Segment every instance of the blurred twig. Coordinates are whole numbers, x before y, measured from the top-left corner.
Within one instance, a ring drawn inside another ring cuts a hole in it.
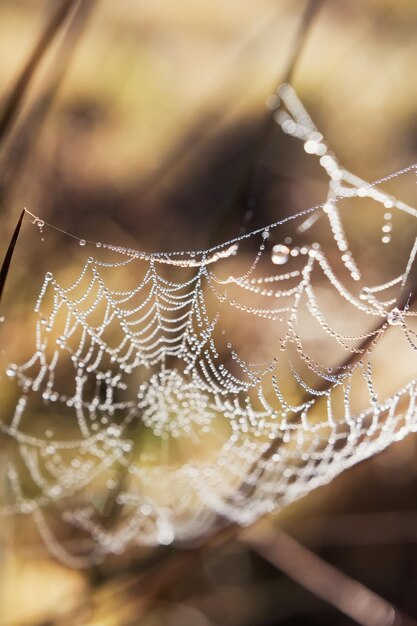
[[[3,109],[0,119],[0,142],[2,141],[9,130],[18,114],[24,98],[30,86],[32,80],[45,54],[55,38],[60,28],[67,18],[71,11],[80,0],[65,0],[58,4],[57,8],[52,14],[49,20],[46,24],[34,48],[25,64],[12,89]]]
[[[362,626],[416,626],[417,622],[409,617],[399,612],[397,608],[380,596],[325,561],[285,533],[267,522],[255,528],[241,533],[240,540],[255,551],[262,557],[305,588],[330,604]]]
[[[303,524],[299,531],[296,522],[297,534],[300,532],[303,539],[308,537],[308,543],[318,544],[328,546],[344,546],[402,544],[417,543],[417,512],[412,512],[402,511],[398,512],[351,513],[342,515],[332,515],[328,517],[310,517],[307,526]]]
[[[283,77],[280,83],[289,83],[291,82],[305,44],[307,35],[315,17],[324,0],[307,0],[307,4],[292,47],[289,58],[287,62],[287,67]]]
[[[86,26],[92,11],[98,0],[77,0],[78,3],[68,18],[65,33],[55,54],[53,62],[40,95],[32,105],[21,124],[16,124],[0,147],[0,169],[1,173],[0,186],[1,199],[7,197],[10,202],[10,187],[13,187],[13,181],[20,182],[22,177],[15,174],[21,171],[35,147],[37,137],[41,131],[43,122],[54,101],[60,86],[65,76],[78,42]]]

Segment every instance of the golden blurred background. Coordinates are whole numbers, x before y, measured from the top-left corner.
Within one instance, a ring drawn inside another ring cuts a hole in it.
[[[3,255],[22,207],[79,237],[151,250],[170,250],[206,247],[239,233],[293,214],[324,199],[325,183],[302,149],[284,137],[277,126],[261,132],[270,113],[264,102],[285,76],[307,5],[305,0],[162,1],[60,0],[0,0],[0,249]],[[114,559],[91,571],[72,571],[51,559],[39,545],[21,547],[22,529],[8,522],[0,528],[0,626],[249,626],[348,625],[356,622],[291,578],[288,571],[276,569],[252,549],[249,541],[231,539],[203,550],[160,548]],[[362,177],[372,181],[417,161],[417,4],[412,0],[316,0],[318,6],[302,44],[291,82],[323,134],[344,165]],[[417,621],[417,443],[413,436],[357,467],[280,513],[276,522],[320,557],[399,608],[403,625]],[[68,247],[53,243],[45,248],[29,223],[25,223],[5,292],[7,313],[20,321],[40,287],[39,278],[46,266],[56,265],[70,274],[77,263]],[[409,203],[415,202],[415,181],[410,177],[397,185]],[[9,341],[16,350],[25,340],[25,326],[18,322]],[[376,618],[368,624],[399,624],[397,612],[393,618]]]

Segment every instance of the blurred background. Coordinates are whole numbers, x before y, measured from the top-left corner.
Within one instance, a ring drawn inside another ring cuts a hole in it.
[[[283,136],[278,126],[267,123],[272,115],[265,103],[285,76],[299,43],[299,57],[290,80],[340,162],[365,179],[374,180],[416,162],[417,144],[417,6],[414,0],[312,0],[233,0],[202,3],[195,0],[127,0],[117,3],[111,0],[0,0],[0,250],[3,255],[22,207],[81,237],[149,250],[170,250],[206,247],[324,201],[326,180],[299,144]],[[287,569],[272,566],[245,541],[233,539],[203,550],[164,548],[114,560],[93,571],[79,572],[68,569],[52,560],[40,546],[22,549],[17,528],[6,522],[0,530],[0,626],[132,626],[136,624],[170,626],[347,625],[355,623],[333,604],[320,599],[307,586],[295,582]],[[350,471],[282,512],[274,522],[314,553],[395,606],[397,613],[383,617],[371,609],[368,624],[417,624],[417,441],[413,436]],[[47,260],[39,238],[26,223],[5,292],[10,315],[18,314],[39,289],[38,277],[48,263],[67,268],[73,258],[65,246],[47,247]],[[307,7],[316,4],[307,32],[297,37]],[[402,192],[411,204],[415,195],[415,181],[409,176]],[[25,327],[18,327],[13,342],[24,342]]]

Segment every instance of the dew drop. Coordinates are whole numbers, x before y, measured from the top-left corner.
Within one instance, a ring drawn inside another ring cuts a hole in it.
[[[17,369],[16,366],[10,366],[6,371],[6,375],[11,378],[15,377],[17,373]]]
[[[140,509],[141,513],[145,516],[148,516],[152,514],[152,506],[146,503],[140,507]]]
[[[85,246],[86,244],[86,240],[82,239],[79,241],[79,245],[81,246]]]
[[[160,526],[157,535],[158,542],[162,545],[170,545],[174,540],[174,534],[171,528],[167,526]]]
[[[387,316],[387,320],[390,325],[401,325],[403,322],[403,312],[396,307],[390,311]]]
[[[309,154],[314,154],[316,151],[317,146],[317,142],[312,140],[309,140],[305,142],[304,146],[304,150]]]
[[[272,255],[271,259],[274,264],[279,265],[285,264],[288,260],[290,251],[288,247],[284,245],[280,244],[274,246],[272,250]]]
[[[32,512],[34,508],[34,504],[28,500],[25,500],[20,503],[20,511],[23,513],[30,513]]]
[[[58,485],[53,485],[48,491],[48,495],[52,498],[57,498],[61,495],[62,491],[62,488]]]
[[[113,478],[109,478],[106,484],[106,485],[109,490],[111,490],[115,489],[117,485],[117,481]]]

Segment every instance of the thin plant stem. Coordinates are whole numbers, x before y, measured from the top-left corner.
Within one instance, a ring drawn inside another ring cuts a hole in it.
[[[12,236],[1,267],[0,272],[0,305],[1,303],[2,297],[7,278],[9,271],[13,255],[18,239],[23,221],[25,213],[25,208],[21,214],[15,228]]]

